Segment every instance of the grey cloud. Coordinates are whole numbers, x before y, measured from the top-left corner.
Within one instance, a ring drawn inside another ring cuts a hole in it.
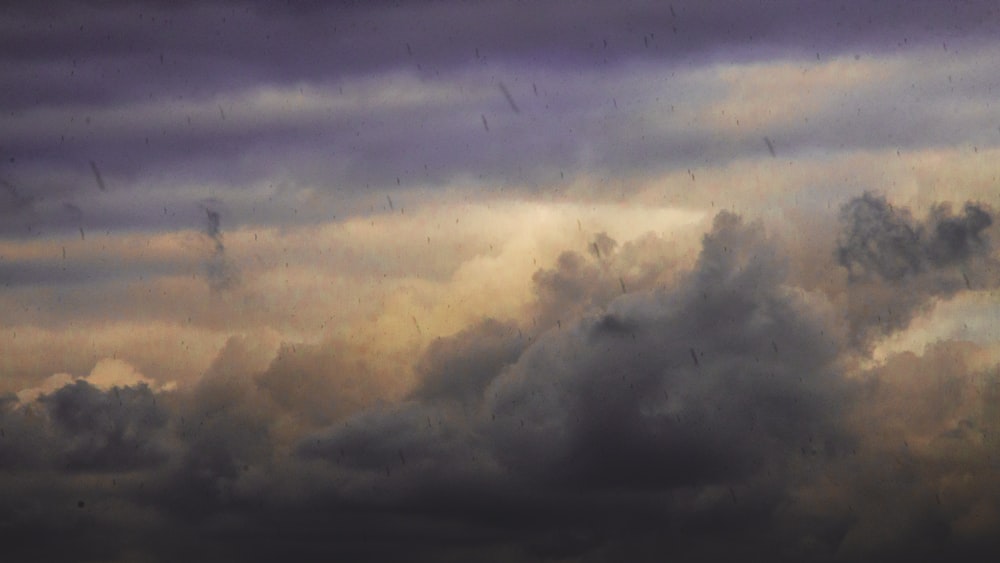
[[[554,267],[536,271],[532,278],[536,301],[532,310],[532,327],[527,327],[528,334],[532,335],[584,315],[599,315],[608,304],[623,293],[648,291],[658,288],[673,286],[679,270],[670,257],[671,240],[651,232],[621,245],[605,233],[601,232],[595,234],[586,248],[586,254],[574,251],[565,251],[558,258]],[[620,320],[608,318],[607,328],[612,328]]]
[[[962,216],[952,216],[950,205],[944,204],[936,206],[931,210],[931,217],[928,222],[928,227],[933,226],[933,232],[928,242],[927,255],[930,262],[938,267],[964,262],[989,251],[989,247],[984,239],[984,231],[993,224],[992,212],[983,206],[971,203],[965,203]]]
[[[414,367],[422,379],[401,402],[380,402],[362,392],[368,372],[343,343],[285,344],[268,366],[241,338],[229,341],[198,385],[167,394],[135,386],[119,396],[78,381],[28,406],[0,398],[0,491],[15,500],[0,507],[0,537],[14,532],[34,539],[71,529],[39,550],[43,559],[173,557],[190,550],[199,560],[492,560],[654,561],[668,553],[681,560],[906,561],[957,556],[981,562],[996,548],[994,508],[1000,493],[992,478],[997,431],[996,366],[980,361],[988,351],[967,343],[943,343],[848,378],[845,370],[857,360],[836,298],[797,285],[786,249],[759,224],[720,212],[704,239],[693,270],[667,275],[662,250],[670,241],[653,235],[620,245],[595,237],[601,255],[573,253],[537,276],[536,313],[559,321],[529,329],[527,321],[483,320],[430,346]],[[958,216],[939,206],[925,231],[924,271],[905,271],[902,280],[922,278],[932,268],[952,269],[981,258],[976,236],[985,241],[984,220],[971,209]],[[37,438],[52,444],[51,457],[15,463]],[[18,488],[29,471],[40,470],[49,492]],[[963,262],[932,257],[939,247],[969,254]],[[885,210],[893,220],[917,231],[920,223]],[[15,556],[29,553],[30,541],[8,543]],[[831,239],[820,256],[835,263]],[[126,453],[164,451],[166,459]]]
[[[406,403],[384,409],[374,408],[357,414],[341,425],[325,434],[319,434],[302,441],[297,450],[302,457],[323,459],[384,477],[391,477],[393,472],[399,473],[405,481],[412,474],[432,475],[436,473],[442,474],[435,478],[456,474],[463,464],[476,465],[470,461],[469,454],[474,454],[458,424],[450,425],[442,419],[442,412],[416,403]]]
[[[437,399],[453,400],[468,404],[474,404],[480,401],[487,386],[506,367],[515,362],[527,345],[527,341],[521,329],[510,323],[502,323],[493,319],[487,319],[465,330],[454,336],[436,341],[430,345],[417,367],[421,380],[413,395],[415,399],[431,402]]]
[[[884,198],[869,193],[846,204],[841,211],[841,219],[845,230],[837,250],[838,260],[852,276],[874,274],[891,281],[896,281],[906,276],[919,274],[924,268],[926,258],[921,230],[913,221],[908,210],[895,211]],[[862,272],[855,272],[855,268],[859,268]]]
[[[26,469],[39,469],[48,463],[48,451],[43,447],[39,447],[50,441],[43,414],[34,410],[22,406],[15,395],[0,396],[0,471],[7,472]]]
[[[231,339],[204,376],[192,390],[171,397],[172,427],[179,444],[171,466],[148,490],[138,497],[145,503],[151,503],[167,515],[182,522],[194,521],[208,527],[214,518],[226,510],[226,505],[244,500],[237,487],[245,479],[250,468],[269,467],[276,452],[273,431],[278,413],[266,396],[258,392],[251,373],[244,371],[242,364],[234,355],[241,350],[242,342]]]
[[[607,299],[544,333],[518,355],[516,362],[492,360],[496,335],[482,327],[468,331],[429,354],[440,366],[449,353],[462,362],[452,373],[470,379],[466,410],[435,408],[436,395],[418,396],[403,405],[367,411],[301,442],[299,453],[373,478],[388,479],[399,503],[432,519],[441,515],[428,507],[449,497],[431,473],[416,469],[434,467],[464,492],[465,502],[441,510],[453,510],[524,546],[523,559],[576,555],[588,560],[649,559],[668,545],[654,538],[666,533],[671,550],[691,559],[726,560],[732,553],[711,547],[720,536],[753,544],[751,551],[784,560],[905,560],[927,554],[959,553],[983,561],[991,544],[981,535],[955,535],[972,503],[945,510],[933,492],[950,478],[912,471],[953,463],[965,467],[955,448],[979,448],[970,430],[994,424],[973,396],[974,379],[948,364],[970,352],[953,347],[886,368],[896,379],[875,373],[857,384],[842,378],[840,359],[846,348],[837,316],[814,308],[818,293],[806,299],[792,283],[780,249],[757,227],[723,212],[705,239],[698,265],[672,290],[649,289]],[[597,513],[632,523],[628,533],[608,525]],[[903,516],[890,522],[879,520],[883,501]],[[486,350],[477,373],[464,350]],[[466,480],[454,465],[478,467],[478,479]],[[485,516],[509,510],[523,526]],[[899,447],[871,428],[900,434]],[[586,298],[588,288],[562,284],[578,298]],[[910,376],[914,369],[926,375],[917,387]],[[933,436],[933,448],[924,448],[920,436]],[[506,505],[492,496],[501,490],[508,496]],[[490,382],[484,393],[478,391],[481,380]]]
[[[503,423],[496,426],[497,453],[514,471],[542,472],[541,478],[583,486],[672,488],[744,478],[775,448],[786,453],[808,447],[832,456],[841,437],[832,421],[844,392],[832,367],[839,347],[824,322],[783,288],[784,268],[757,227],[742,225],[737,217],[723,213],[717,217],[714,231],[706,237],[698,266],[675,292],[648,292],[620,296],[607,305],[607,313],[571,324],[563,336],[554,330],[544,336],[487,391],[488,404]]]
[[[92,473],[128,472],[156,467],[167,460],[167,425],[170,413],[158,403],[154,394],[145,384],[101,390],[80,379],[48,395],[41,396],[36,402],[24,405],[11,396],[0,400],[0,471],[31,469],[38,471],[63,471]]]
[[[834,368],[841,343],[822,334],[835,319],[819,315],[782,284],[785,276],[781,261],[759,226],[745,225],[736,216],[721,214],[706,241],[698,265],[675,290],[649,290],[612,297],[596,308],[603,314],[579,313],[552,327],[521,352],[503,352],[512,330],[490,320],[430,349],[425,360],[427,381],[407,403],[362,412],[300,442],[298,452],[306,459],[325,459],[334,467],[351,468],[356,483],[387,483],[402,505],[437,519],[429,507],[448,498],[441,481],[460,487],[467,500],[449,509],[524,544],[526,560],[573,553],[607,561],[641,544],[651,532],[683,513],[688,533],[708,534],[710,518],[732,518],[726,533],[749,533],[748,514],[776,511],[782,493],[764,487],[765,475],[774,471],[776,480],[792,478],[797,460],[835,460],[854,443],[838,417],[852,391]],[[462,391],[452,395],[433,392],[446,376],[442,368]],[[630,532],[608,527],[600,512],[637,526]],[[684,507],[698,493],[712,498],[702,508]],[[437,402],[445,396],[466,401],[462,410]],[[511,522],[491,517],[498,509],[517,516]],[[682,542],[683,549],[706,555],[695,543]],[[693,365],[687,351],[698,349],[700,363]],[[660,494],[660,509],[645,503]],[[511,497],[504,503],[494,498],[501,490]],[[653,551],[640,551],[633,556],[642,561]],[[573,294],[582,298],[588,289],[577,287]]]
[[[140,202],[153,198],[146,186],[165,177],[176,183],[221,184],[230,189],[264,179],[355,194],[376,187],[440,185],[480,178],[486,183],[529,190],[555,183],[562,173],[611,177],[723,162],[763,153],[760,137],[772,138],[790,158],[819,150],[897,146],[922,147],[969,141],[988,147],[996,142],[994,127],[981,113],[969,118],[952,113],[956,96],[973,107],[987,107],[991,84],[974,74],[991,75],[981,63],[969,72],[956,66],[958,93],[922,81],[915,95],[907,83],[851,96],[844,104],[810,117],[810,123],[727,137],[669,117],[674,102],[704,96],[670,74],[719,61],[802,60],[821,50],[824,58],[853,51],[921,53],[927,45],[971,49],[994,36],[999,17],[988,2],[920,3],[921,9],[856,2],[779,2],[766,5],[638,2],[612,8],[597,2],[580,2],[570,9],[555,1],[534,6],[531,19],[517,3],[271,6],[220,2],[166,7],[156,2],[124,5],[55,4],[44,10],[17,6],[4,24],[2,50],[11,70],[0,74],[0,105],[11,110],[4,153],[33,169],[10,179],[27,198],[52,192],[45,179],[52,169],[73,178],[58,190],[92,190],[95,178],[87,163],[97,162],[111,192],[143,191]],[[375,105],[319,115],[262,116],[219,105],[261,87],[350,92],[359,81],[399,73],[430,84],[450,84],[469,95],[462,102],[430,103],[394,110]],[[139,206],[120,216],[94,208],[87,216],[102,227],[159,228],[178,225]],[[634,95],[616,73],[646,67],[663,80]],[[4,229],[21,236],[63,224],[56,216],[28,220],[21,212],[16,223],[4,222]],[[305,208],[292,219],[275,212],[273,222],[304,221],[331,214]],[[228,225],[249,220],[243,211],[227,214]],[[514,113],[500,87],[501,83],[520,111]],[[483,114],[491,125],[488,136],[480,126]],[[285,162],[279,178],[270,163]],[[853,115],[854,104],[866,114]]]
[[[954,215],[949,204],[934,205],[924,222],[916,221],[908,209],[893,207],[883,196],[867,193],[844,204],[840,212],[842,230],[838,238],[836,256],[838,263],[848,270],[850,298],[849,310],[852,332],[858,342],[864,342],[871,334],[886,334],[905,328],[915,314],[929,306],[934,298],[946,298],[971,287],[974,279],[977,289],[995,287],[996,259],[986,230],[992,225],[992,210],[982,204],[966,203],[962,215]]]
[[[599,267],[587,262],[580,254],[572,252],[564,252],[559,257],[555,268],[551,270],[539,270],[533,275],[534,286],[539,298],[539,312],[542,319],[542,326],[547,327],[562,322],[560,317],[565,316],[569,320],[594,307],[596,302],[606,302],[613,293],[610,287],[606,287],[603,292],[596,291],[594,287],[596,280],[601,279]]]
[[[235,265],[227,258],[220,225],[221,219],[220,212],[207,206],[205,210],[207,223],[205,233],[212,242],[213,246],[211,254],[206,263],[206,275],[211,292],[216,293],[230,289],[238,283],[239,275]]]
[[[39,161],[18,162],[5,173],[0,173],[0,216],[4,219],[0,225],[0,236],[7,238],[27,238],[57,234],[74,236],[78,231],[137,226],[135,205],[117,203],[121,193],[105,194],[94,187],[93,173],[84,174],[88,169],[86,163],[66,162],[75,160],[58,151],[61,156],[57,161]],[[138,221],[144,228],[155,227],[156,215],[151,214]]]
[[[107,391],[99,390],[83,380],[77,381],[39,399],[39,403],[44,407],[57,432],[65,441],[61,446],[61,456],[67,469],[74,471],[127,471],[156,465],[166,461],[167,452],[162,442],[169,414],[157,403],[154,394],[145,384],[113,388]]]
[[[905,277],[919,275],[931,269],[943,268],[987,255],[991,250],[984,232],[993,223],[991,211],[979,204],[965,203],[962,216],[954,216],[948,203],[933,207],[925,224],[915,223],[908,209],[895,209],[882,197],[868,193],[847,203],[842,209],[841,216],[845,229],[837,250],[839,262],[855,277],[875,274],[888,281],[897,281]]]

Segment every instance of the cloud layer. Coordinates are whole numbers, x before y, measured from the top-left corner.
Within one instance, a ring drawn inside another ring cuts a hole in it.
[[[999,360],[997,210],[999,12],[992,2],[628,2],[585,2],[205,3],[16,3],[0,17],[0,455],[0,561],[734,561],[992,561],[1000,526],[1000,491],[995,484]]]
[[[920,353],[903,352],[872,368],[859,367],[858,336],[850,310],[838,306],[838,288],[805,290],[793,276],[784,242],[759,223],[722,211],[716,215],[692,266],[667,277],[631,243],[620,245],[604,233],[532,275],[536,298],[521,318],[483,320],[431,344],[414,367],[414,383],[403,393],[384,387],[347,342],[287,343],[262,364],[246,339],[230,340],[196,384],[154,391],[134,372],[115,384],[108,376],[74,380],[34,397],[4,399],[0,455],[12,509],[4,517],[7,529],[40,537],[66,527],[88,533],[42,549],[42,557],[75,558],[80,555],[127,559],[138,552],[165,558],[198,546],[207,561],[273,557],[444,560],[467,557],[528,560],[655,560],[668,553],[690,560],[727,560],[735,552],[720,545],[741,545],[744,556],[785,560],[897,560],[957,554],[982,561],[992,549],[998,494],[988,476],[996,417],[990,413],[997,366],[994,348],[960,341],[941,342]],[[959,217],[936,205],[927,228],[879,196],[864,193],[841,208],[841,242],[827,240],[826,260],[840,262],[848,291],[869,291],[896,280],[878,268],[886,261],[903,265],[905,277],[929,275],[923,269],[971,267],[982,256],[993,256],[987,231],[993,211],[971,202]],[[47,495],[30,518],[18,483],[40,473],[63,500]],[[932,253],[942,242],[976,247],[937,263]],[[973,289],[962,284],[947,292],[927,293],[921,299],[935,300]],[[11,547],[14,558],[28,558],[30,542]],[[920,247],[920,268],[903,259]],[[652,234],[641,245],[654,248],[663,240]],[[867,276],[846,270],[857,262]],[[176,541],[150,540],[165,533]]]

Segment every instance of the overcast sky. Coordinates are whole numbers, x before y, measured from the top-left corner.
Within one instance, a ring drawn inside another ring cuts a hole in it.
[[[321,2],[149,2],[20,2],[0,14],[0,559],[14,561],[707,561],[991,561],[1000,548],[1000,318],[997,208],[1000,204],[1000,7],[993,1]]]

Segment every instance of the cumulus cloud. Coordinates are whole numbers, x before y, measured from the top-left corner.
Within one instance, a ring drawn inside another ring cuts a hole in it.
[[[839,264],[847,269],[850,298],[849,302],[852,333],[857,342],[864,342],[873,336],[884,335],[906,328],[915,315],[928,309],[936,298],[947,298],[963,290],[996,288],[997,259],[994,255],[988,232],[993,223],[992,210],[984,204],[966,203],[961,215],[954,214],[949,203],[937,204],[931,208],[925,221],[915,220],[908,208],[895,207],[880,195],[866,193],[844,204],[840,212],[842,229],[837,242],[836,257]]]
[[[739,478],[767,457],[772,446],[789,451],[840,439],[825,409],[839,401],[842,393],[831,365],[839,348],[823,311],[814,311],[809,299],[782,285],[785,270],[757,226],[744,226],[737,216],[719,214],[712,233],[706,236],[697,267],[677,290],[619,296],[598,316],[575,322],[565,333],[546,334],[487,394],[491,409],[503,418],[496,436],[506,463],[527,472],[547,469],[548,479],[564,483],[579,479],[582,486],[641,487],[667,488]]]
[[[998,379],[995,352],[967,342],[940,342],[926,348],[922,354],[903,353],[862,374],[860,394],[844,416],[858,438],[856,451],[825,470],[829,479],[803,484],[798,495],[816,515],[831,521],[838,510],[846,518],[836,556],[845,560],[867,560],[876,557],[886,560],[929,560],[956,554],[972,561],[985,561],[998,544],[990,532],[998,523],[995,510],[1000,494],[990,477],[998,421],[993,407]],[[820,509],[820,503],[839,507],[834,511]]]
[[[29,402],[10,396],[5,398],[2,405],[0,456],[4,461],[0,469],[9,471],[27,467],[45,471],[67,471],[71,473],[92,473],[127,472],[154,467],[166,461],[168,453],[167,447],[169,412],[156,398],[155,393],[144,382],[101,389],[81,378],[65,383],[53,391],[43,393]]]
[[[465,518],[482,518],[482,525],[498,526],[497,533],[523,543],[532,556],[597,554],[615,538],[598,533],[602,520],[590,512],[607,509],[626,521],[641,513],[652,519],[648,526],[666,525],[666,519],[633,494],[705,496],[698,507],[684,507],[692,498],[663,500],[670,509],[701,518],[751,498],[756,510],[775,509],[783,492],[779,490],[750,490],[769,475],[792,478],[799,459],[835,460],[851,449],[854,440],[838,416],[855,389],[840,377],[837,364],[841,343],[834,325],[837,318],[821,299],[788,285],[780,254],[759,224],[748,225],[735,215],[722,213],[705,239],[697,265],[674,288],[616,294],[550,327],[528,345],[513,326],[490,320],[431,347],[424,359],[423,381],[407,402],[363,412],[301,441],[298,452],[306,459],[325,459],[331,466],[348,469],[352,487],[394,477],[397,503],[410,503],[419,488],[439,489],[442,475],[466,489]],[[549,522],[532,521],[533,531],[520,530],[512,523],[491,523],[488,508],[498,494],[517,492],[505,508],[521,518],[543,506]],[[598,282],[586,287],[536,275],[536,282],[550,293],[572,293],[577,303],[603,290]],[[564,254],[557,271],[573,271]]]
[[[974,366],[949,367],[946,357],[975,357],[967,345],[942,346],[919,357],[909,353],[859,377],[847,377],[850,335],[834,303],[822,290],[804,291],[789,276],[781,246],[759,225],[722,212],[705,238],[695,267],[670,288],[652,288],[599,299],[548,329],[528,345],[514,339],[515,328],[490,320],[428,350],[425,366],[450,366],[451,385],[434,369],[424,368],[426,379],[406,402],[363,412],[301,441],[298,452],[305,459],[323,459],[348,479],[351,488],[390,487],[382,499],[433,518],[446,508],[424,513],[434,494],[418,495],[414,490],[440,491],[442,474],[468,498],[452,508],[465,519],[481,518],[503,540],[522,546],[524,559],[579,556],[608,561],[626,555],[642,561],[666,546],[654,537],[663,530],[684,530],[685,536],[670,535],[671,549],[688,557],[723,560],[731,554],[701,542],[709,537],[747,540],[780,560],[865,560],[873,556],[900,561],[926,550],[940,554],[958,551],[976,560],[988,545],[980,534],[991,526],[988,516],[965,517],[939,507],[933,478],[914,476],[913,470],[932,456],[950,457],[925,445],[946,444],[984,421],[976,388],[991,380],[988,354]],[[587,262],[564,255],[551,275],[536,275],[536,283],[556,295],[560,286],[580,303],[602,292],[599,282],[587,288],[559,277]],[[901,480],[884,499],[907,516],[879,527],[879,504],[864,493],[884,480]],[[597,513],[610,511],[619,521],[640,522],[628,534],[609,526]],[[497,522],[487,515],[500,508],[526,523]],[[544,522],[531,518],[530,511],[543,511]],[[499,493],[514,499],[496,505]]]
[[[835,561],[992,560],[1000,527],[996,464],[998,351],[989,303],[997,286],[994,162],[1000,153],[993,93],[1000,63],[995,3],[825,1],[605,2],[535,2],[531,19],[519,3],[181,3],[15,3],[0,23],[0,139],[0,560],[399,561]]]
[[[691,267],[678,270],[663,235],[649,234],[620,243],[601,233],[533,274],[534,300],[519,317],[485,318],[428,345],[407,374],[378,374],[359,348],[339,339],[261,347],[255,338],[230,338],[201,378],[178,388],[158,388],[121,360],[101,361],[87,378],[54,377],[32,393],[0,400],[0,470],[12,480],[41,469],[68,497],[87,497],[82,515],[100,501],[115,507],[94,530],[127,529],[125,539],[100,545],[113,560],[160,532],[175,541],[144,543],[159,554],[206,548],[206,560],[267,558],[281,553],[313,558],[446,560],[473,557],[488,560],[655,560],[667,550],[686,560],[731,560],[733,542],[742,543],[750,556],[783,560],[910,560],[923,554],[959,553],[971,561],[992,549],[999,494],[990,482],[991,449],[1000,420],[992,407],[997,365],[990,345],[946,341],[860,370],[849,302],[904,283],[924,284],[974,268],[990,254],[986,208],[969,205],[960,216],[938,204],[924,223],[870,193],[844,206],[841,239],[819,241],[819,256],[844,269],[848,300],[826,285],[803,287],[784,239],[771,235],[764,223],[718,212]],[[0,514],[12,529],[52,530],[58,520],[51,509],[34,521],[17,512]],[[104,493],[86,495],[81,476],[115,480]],[[952,294],[928,289],[927,300]],[[145,510],[148,519],[122,519]]]
[[[38,401],[44,408],[58,435],[65,440],[59,447],[61,460],[69,471],[127,471],[159,464],[166,460],[167,454],[160,442],[169,417],[165,409],[157,404],[153,393],[147,385],[141,383],[135,386],[114,387],[107,391],[102,391],[81,379],[53,393],[40,397]]]
[[[907,277],[917,276],[931,270],[957,265],[977,256],[987,256],[991,250],[983,232],[993,224],[991,210],[972,202],[965,204],[962,215],[954,216],[949,203],[933,206],[925,223],[916,223],[907,208],[895,209],[884,197],[867,193],[844,204],[840,214],[845,229],[838,243],[837,254],[839,263],[847,269],[852,279],[880,277],[884,280],[895,282]]]
[[[431,344],[418,365],[419,383],[413,394],[414,398],[429,402],[438,400],[453,401],[464,404],[474,404],[482,399],[487,386],[505,368],[515,362],[527,345],[527,340],[521,329],[512,323],[503,323],[493,319],[486,319],[480,323],[468,328],[449,338],[437,340]]]

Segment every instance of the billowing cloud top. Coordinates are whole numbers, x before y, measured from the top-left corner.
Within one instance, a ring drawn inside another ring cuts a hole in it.
[[[993,2],[450,2],[130,3],[16,3],[0,16],[0,432],[0,561],[734,561],[992,561],[1000,548],[1000,491],[995,478],[1000,374],[998,208],[1000,12]]]

